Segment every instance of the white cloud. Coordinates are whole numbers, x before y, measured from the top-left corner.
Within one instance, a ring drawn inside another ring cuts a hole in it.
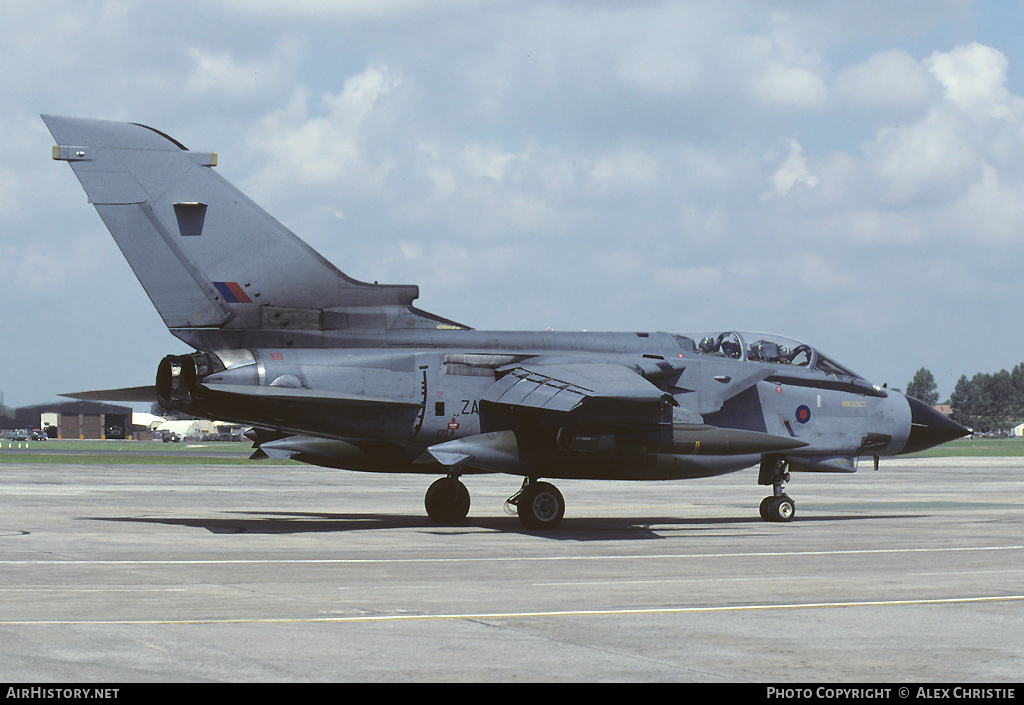
[[[399,245],[403,258],[410,261],[420,260],[424,253],[424,247],[422,243],[412,242],[400,242]]]
[[[754,91],[758,98],[765,103],[800,109],[818,109],[824,106],[827,96],[825,81],[812,70],[805,67],[789,65],[771,61],[765,67],[762,74],[754,87]]]
[[[1008,62],[1005,55],[993,48],[973,42],[965,46],[959,46],[948,52],[935,52],[924,62],[943,86],[947,99],[964,111],[977,118],[1009,118],[1011,114],[1008,104],[1010,96],[1005,84]]]
[[[982,168],[981,176],[969,186],[960,199],[945,209],[945,227],[947,232],[955,233],[960,244],[974,247],[989,245],[997,247],[1011,247],[1024,241],[1024,178],[1008,179],[1009,183],[1002,183],[1003,179],[995,167],[987,164]]]
[[[346,79],[342,90],[336,94],[324,94],[311,109],[312,98],[305,89],[294,92],[291,100],[285,108],[264,117],[262,124],[249,140],[251,148],[265,156],[266,160],[255,180],[263,184],[272,184],[276,188],[285,183],[290,188],[316,188],[318,192],[343,180],[351,187],[379,182],[386,175],[389,165],[376,154],[370,154],[366,148],[364,131],[372,127],[381,100],[401,85],[401,76],[383,66],[374,66]]]
[[[661,164],[657,156],[646,151],[634,148],[622,148],[604,154],[595,159],[589,169],[588,180],[595,192],[604,194],[628,192],[643,188],[650,188],[656,185],[661,174]]]
[[[1024,157],[1024,103],[1020,97],[1011,95],[1005,85],[1007,60],[1000,51],[972,42],[945,52],[935,52],[921,62],[943,87],[942,97],[933,99],[926,113],[914,122],[884,126],[865,150],[865,166],[874,182],[875,199],[891,207],[930,204],[937,209],[956,202],[985,179],[991,180],[992,168],[996,166],[1002,179],[1017,183],[1024,179],[1024,171],[1018,166]],[[904,76],[914,73],[905,69]]]
[[[836,77],[834,87],[835,95],[845,104],[857,109],[881,111],[884,117],[899,119],[911,111],[923,111],[930,104],[934,104],[939,83],[923,64],[902,49],[892,49],[876,53],[863,62],[842,70]]]
[[[882,131],[868,150],[869,165],[878,191],[875,196],[882,202],[894,206],[927,203],[937,204],[958,196],[975,179],[980,175],[983,162],[979,155],[971,146],[971,140],[966,139],[968,127],[954,116],[942,110],[933,110],[926,118],[915,124],[889,128]]]
[[[803,154],[801,145],[796,140],[790,140],[788,156],[786,160],[772,176],[772,183],[775,195],[781,197],[786,196],[797,183],[801,184],[810,188],[818,186],[818,178],[809,172],[807,165],[807,161]]]
[[[513,154],[493,144],[487,145],[472,143],[466,145],[462,153],[462,161],[471,175],[498,181],[503,179],[509,166],[517,157]]]
[[[224,100],[255,99],[262,102],[268,93],[273,93],[293,77],[299,62],[301,51],[296,41],[284,41],[266,54],[250,59],[242,59],[223,48],[209,49],[198,46],[189,47],[188,54],[192,67],[185,81],[186,87],[198,96]]]

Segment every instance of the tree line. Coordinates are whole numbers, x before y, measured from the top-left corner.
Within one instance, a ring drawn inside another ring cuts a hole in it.
[[[1011,371],[1003,370],[993,374],[977,373],[969,380],[965,374],[960,377],[947,403],[952,407],[952,420],[979,432],[991,432],[1008,430],[1024,421],[1024,362],[1015,366]],[[908,384],[906,393],[930,405],[938,404],[939,397],[934,377],[929,370],[922,368],[915,375],[912,381]]]

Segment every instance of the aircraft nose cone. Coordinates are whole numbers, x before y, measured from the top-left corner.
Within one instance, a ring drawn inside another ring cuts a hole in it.
[[[945,416],[930,406],[913,397],[906,397],[911,411],[911,429],[902,454],[917,452],[967,435],[970,431]]]

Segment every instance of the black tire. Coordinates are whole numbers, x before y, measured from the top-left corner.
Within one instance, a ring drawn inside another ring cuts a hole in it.
[[[565,506],[564,500],[558,489],[549,483],[537,482],[527,485],[520,494],[517,503],[517,513],[522,523],[529,529],[553,529],[557,527],[564,516]]]
[[[785,494],[774,498],[769,508],[770,521],[781,522],[791,522],[795,517],[795,502]]]
[[[438,524],[448,525],[461,523],[468,514],[470,506],[470,494],[464,484],[455,477],[443,477],[431,484],[426,493],[424,503],[428,516]]]

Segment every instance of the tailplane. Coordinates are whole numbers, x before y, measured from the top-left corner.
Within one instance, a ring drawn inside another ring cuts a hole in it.
[[[348,332],[379,331],[393,327],[466,327],[415,309],[412,305],[419,287],[367,284],[345,275],[214,171],[218,155],[190,151],[164,133],[138,124],[44,115],[43,119],[56,141],[52,158],[68,162],[168,328],[180,338],[200,349],[251,346],[332,346],[330,340]]]

